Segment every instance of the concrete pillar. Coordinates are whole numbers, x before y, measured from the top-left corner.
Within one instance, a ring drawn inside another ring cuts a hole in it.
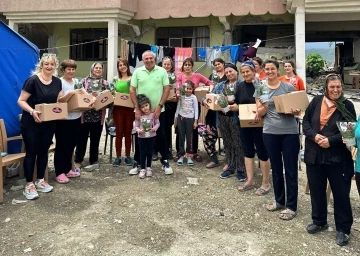
[[[18,23],[13,22],[15,21],[9,20],[9,25],[8,25],[10,28],[16,32],[18,32]]]
[[[305,83],[306,79],[306,66],[305,57],[306,59],[305,52],[305,8],[303,7],[298,6],[296,9],[295,16],[295,33],[296,61],[296,69],[297,73],[304,81]],[[306,82],[305,85],[306,87]]]
[[[110,20],[108,23],[108,41],[107,62],[107,81],[111,81],[114,76],[117,75],[117,68],[116,63],[117,65],[118,47],[118,22],[115,20]]]

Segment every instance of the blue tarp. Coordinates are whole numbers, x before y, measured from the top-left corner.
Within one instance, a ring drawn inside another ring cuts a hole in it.
[[[0,96],[0,118],[4,119],[8,137],[19,135],[20,131],[19,114],[22,112],[17,103],[24,81],[29,77],[39,58],[39,51],[38,47],[16,32],[11,29],[4,23],[0,21],[0,79],[1,83]],[[8,145],[9,147],[8,152],[11,153],[20,152],[20,143],[13,143]]]

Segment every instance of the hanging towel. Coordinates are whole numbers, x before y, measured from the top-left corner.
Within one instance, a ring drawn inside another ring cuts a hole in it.
[[[246,52],[243,55],[242,62],[243,62],[248,59],[250,59],[256,56],[257,50],[257,48],[252,47],[256,44],[253,42],[251,43],[250,43],[248,48]]]
[[[226,63],[232,62],[231,61],[230,50],[230,46],[223,46],[220,48],[223,55],[224,55],[224,59]]]
[[[242,62],[242,59],[245,52],[246,52],[247,48],[245,47],[240,44],[238,46],[237,57],[236,55],[236,60],[235,65],[236,63],[237,62]]]
[[[123,39],[121,39],[120,48],[121,46],[120,56],[121,58],[128,59],[129,52],[129,48],[128,41]]]
[[[158,55],[156,63],[159,64],[161,61],[162,63],[163,56],[164,58],[163,46],[159,46]]]
[[[258,48],[262,41],[259,39],[257,39],[257,40],[254,46],[252,47],[257,48]]]
[[[181,68],[184,60],[192,56],[192,48],[182,48],[176,47],[175,50],[175,72],[181,72]]]
[[[198,51],[198,55],[201,60],[205,60],[206,58],[206,48],[199,48]]]
[[[231,45],[230,48],[231,62],[235,64],[236,64],[238,51],[239,49],[239,45]]]
[[[158,57],[158,46],[154,45],[151,46],[151,50],[156,56],[157,59]]]

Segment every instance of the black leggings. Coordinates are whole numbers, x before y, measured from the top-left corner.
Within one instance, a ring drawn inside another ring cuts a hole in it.
[[[23,139],[25,145],[26,155],[24,161],[24,171],[27,182],[33,182],[33,177],[35,165],[35,161],[36,159],[37,171],[37,179],[43,179],[48,162],[48,152],[49,148],[52,143],[52,140],[55,132],[53,129],[47,130],[42,130],[22,129],[21,131]]]
[[[360,197],[360,173],[359,172],[355,172],[355,177],[358,193]]]

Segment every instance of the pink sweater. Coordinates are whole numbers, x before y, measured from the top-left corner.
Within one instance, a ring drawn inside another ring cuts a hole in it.
[[[202,75],[198,73],[193,73],[191,77],[190,78],[185,76],[183,73],[181,73],[177,75],[176,90],[177,92],[179,87],[179,86],[184,84],[187,80],[191,80],[195,85],[195,87],[194,89],[198,87],[201,82],[207,86],[210,86],[212,83],[209,79]]]
[[[145,120],[150,124],[150,128],[153,128],[155,131],[151,133],[150,132],[150,137],[152,137],[156,136],[156,130],[159,128],[160,124],[159,119],[154,119],[154,113],[151,113],[147,115],[141,115],[140,120],[135,120],[134,123],[134,127],[137,133],[138,132],[142,130],[143,130],[142,121],[146,121]],[[141,138],[146,138],[145,135],[146,134],[138,134],[138,137]],[[147,138],[149,138],[148,136]]]

